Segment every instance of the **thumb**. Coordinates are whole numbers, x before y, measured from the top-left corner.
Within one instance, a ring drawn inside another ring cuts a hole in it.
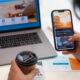
[[[12,60],[11,63],[11,68],[17,71],[20,71],[19,67],[17,66],[19,65],[17,65],[15,60]]]
[[[73,41],[80,41],[80,34],[75,34],[72,36],[73,37],[68,40],[72,42]]]
[[[29,78],[31,80],[36,76],[39,71],[39,69],[35,68],[37,69],[35,69],[27,75],[26,74],[26,79]]]

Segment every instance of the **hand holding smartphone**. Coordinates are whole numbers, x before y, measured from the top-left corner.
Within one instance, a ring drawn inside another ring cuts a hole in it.
[[[58,51],[69,50],[71,50],[75,48],[75,42],[70,43],[69,40],[70,37],[71,39],[74,33],[73,29],[72,18],[71,11],[66,9],[67,10],[56,10],[52,11],[51,15],[52,19],[53,32],[54,36],[55,49]]]

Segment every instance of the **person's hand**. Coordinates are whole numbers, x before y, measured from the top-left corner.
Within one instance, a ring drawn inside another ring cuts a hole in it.
[[[73,54],[76,58],[80,60],[80,34],[79,33],[75,33],[71,39],[68,40],[71,42],[75,41],[76,42],[76,46],[75,44],[76,48],[73,50],[64,51],[61,53],[65,54],[68,54],[73,53]]]
[[[14,59],[11,63],[11,66],[10,71],[8,76],[8,80],[32,80],[36,75],[39,71],[38,69],[34,69],[32,72],[27,75],[24,75],[22,71],[20,70],[15,61]]]

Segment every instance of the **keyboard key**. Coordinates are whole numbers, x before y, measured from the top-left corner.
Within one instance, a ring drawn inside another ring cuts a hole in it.
[[[14,35],[8,36],[0,37],[0,48],[4,48],[13,47],[25,45],[29,45],[42,43],[42,42],[37,33],[35,31],[34,33],[30,33],[24,34]]]

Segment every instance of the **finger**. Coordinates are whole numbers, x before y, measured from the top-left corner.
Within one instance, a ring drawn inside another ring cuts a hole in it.
[[[73,38],[67,39],[71,42],[72,41],[80,41],[80,33],[79,33],[75,31],[73,36],[71,37]]]
[[[74,51],[62,51],[62,52],[64,55],[69,54],[70,54]]]
[[[16,60],[12,60],[11,63],[11,69],[16,69],[14,70],[20,71],[19,67],[18,66],[15,61]]]
[[[78,32],[74,31],[74,34],[80,34]]]
[[[39,71],[38,69],[35,69],[27,75],[26,74],[26,78],[29,77],[30,79],[31,80],[36,76]]]
[[[80,34],[74,34],[71,39],[70,41],[80,41]]]

